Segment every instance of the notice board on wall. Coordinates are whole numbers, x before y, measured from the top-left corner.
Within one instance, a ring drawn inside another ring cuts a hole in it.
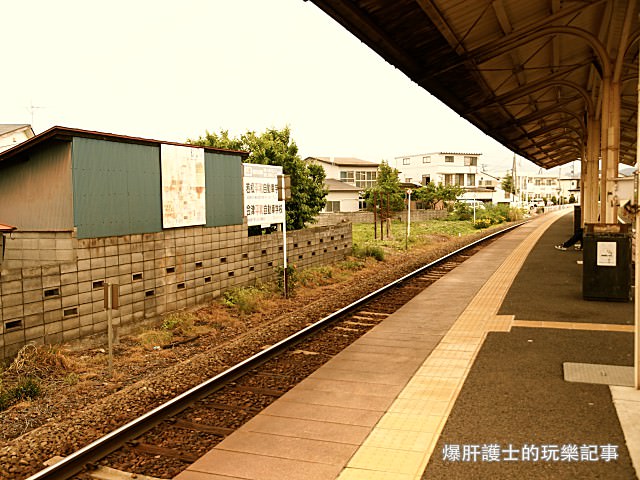
[[[163,228],[172,228],[206,224],[206,216],[205,173],[204,149],[185,146],[162,144],[161,149],[162,208],[162,216]]]

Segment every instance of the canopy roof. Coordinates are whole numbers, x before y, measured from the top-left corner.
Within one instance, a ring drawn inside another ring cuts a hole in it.
[[[384,58],[467,120],[508,148],[542,167],[548,168],[582,158],[587,138],[587,118],[600,118],[604,78],[608,77],[620,83],[620,162],[635,164],[637,136],[638,39],[640,35],[637,0],[318,0],[310,0]]]

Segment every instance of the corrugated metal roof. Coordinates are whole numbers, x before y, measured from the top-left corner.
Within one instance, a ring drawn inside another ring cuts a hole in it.
[[[637,0],[584,0],[577,2],[564,2],[556,0],[398,0],[391,2],[380,0],[311,0],[319,7],[389,62],[481,130],[518,154],[545,168],[570,162],[583,155],[587,137],[587,117],[599,112],[605,78],[619,79],[621,87],[620,145],[619,158],[622,163],[635,163],[637,138],[638,39],[640,35]]]
[[[0,162],[4,161],[16,156],[23,154],[36,146],[52,140],[65,140],[69,141],[74,137],[78,137],[126,143],[149,145],[155,145],[166,144],[184,146],[196,148],[202,148],[206,151],[217,153],[226,154],[239,155],[243,158],[249,157],[249,152],[222,149],[172,142],[121,135],[110,133],[85,130],[58,126],[54,126],[46,131],[27,140],[1,153],[0,154]]]

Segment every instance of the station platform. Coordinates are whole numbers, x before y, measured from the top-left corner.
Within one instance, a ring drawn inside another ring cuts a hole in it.
[[[581,300],[581,251],[553,249],[572,234],[572,217],[567,210],[548,213],[502,236],[429,287],[178,475],[177,480],[270,479],[413,480],[421,479],[518,478],[637,478],[633,463],[640,455],[640,394],[630,387],[564,381],[563,365],[567,362],[629,366],[633,364],[633,304]]]

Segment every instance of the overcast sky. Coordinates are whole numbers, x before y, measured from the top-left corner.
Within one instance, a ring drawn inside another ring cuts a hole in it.
[[[234,136],[251,129],[261,133],[265,128],[290,126],[302,156],[351,156],[376,162],[398,156],[441,151],[483,153],[480,162],[499,172],[511,168],[513,154],[458,116],[359,41],[311,3],[300,0],[113,0],[106,2],[59,0],[5,1],[0,41],[4,48],[3,74],[0,78],[0,123],[32,123],[37,134],[55,125],[179,142],[225,128]],[[537,166],[522,160],[524,169],[536,172]]]

